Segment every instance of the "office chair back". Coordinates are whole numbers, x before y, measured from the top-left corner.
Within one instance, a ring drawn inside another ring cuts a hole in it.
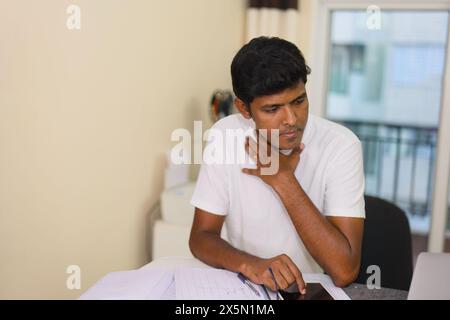
[[[356,283],[366,284],[369,277],[374,274],[373,270],[368,273],[367,268],[372,265],[376,265],[380,267],[381,287],[403,290],[408,290],[411,282],[413,270],[412,247],[411,234],[408,220],[403,210],[402,210],[395,205],[379,198],[369,196],[365,196],[366,216],[362,246],[361,259],[361,265],[358,277]]]

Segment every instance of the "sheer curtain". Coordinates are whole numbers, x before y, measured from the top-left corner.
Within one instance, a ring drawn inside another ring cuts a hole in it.
[[[255,37],[262,36],[276,36],[295,43],[297,41],[298,19],[298,0],[249,0],[246,16],[246,41],[248,41]]]

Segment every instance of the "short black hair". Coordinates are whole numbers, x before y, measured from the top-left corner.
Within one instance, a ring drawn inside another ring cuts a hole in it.
[[[239,50],[233,59],[231,66],[231,71],[233,90],[237,98],[241,99],[248,107],[255,98],[259,96],[275,94],[292,87],[297,84],[301,80],[306,84],[307,80],[307,76],[310,72],[310,68],[306,64],[304,57],[300,50],[292,42],[275,37],[267,37],[264,36],[253,39]]]

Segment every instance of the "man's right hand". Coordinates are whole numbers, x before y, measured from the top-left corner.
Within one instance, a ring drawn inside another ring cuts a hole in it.
[[[279,290],[283,290],[289,287],[295,282],[301,294],[306,294],[306,285],[299,269],[287,255],[282,254],[272,258],[266,259],[254,257],[247,263],[243,265],[242,272],[248,279],[255,283],[264,285],[275,292],[277,285]],[[269,268],[271,268],[275,278],[276,284],[275,283]]]
[[[275,291],[276,285],[269,270],[271,268],[279,289],[283,290],[296,283],[299,290],[303,295],[306,286],[300,271],[290,258],[284,254],[268,259],[263,259],[236,249],[220,237],[221,230],[225,217],[221,215],[213,214],[200,209],[196,208],[189,244],[193,255],[200,260],[216,268],[223,268],[235,272],[240,272],[253,282],[258,284],[262,284]]]

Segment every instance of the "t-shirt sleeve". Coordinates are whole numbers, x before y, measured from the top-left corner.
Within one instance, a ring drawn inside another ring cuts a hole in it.
[[[209,163],[204,161],[201,166],[195,189],[191,201],[192,205],[198,208],[213,214],[222,215],[227,215],[229,206],[228,179],[225,164]]]
[[[324,215],[332,216],[353,217],[365,218],[364,189],[364,176],[362,150],[360,141],[356,141],[341,151],[331,161],[328,168],[327,173],[325,189],[324,206]]]

